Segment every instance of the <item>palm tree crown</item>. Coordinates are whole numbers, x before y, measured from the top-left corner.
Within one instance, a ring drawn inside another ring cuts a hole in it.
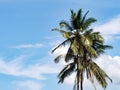
[[[108,49],[112,48],[112,47],[108,45],[104,45],[104,39],[100,33],[101,32],[94,32],[93,29],[89,28],[92,23],[96,22],[96,19],[92,18],[86,18],[86,17],[88,13],[87,11],[83,16],[82,13],[82,9],[81,9],[77,12],[79,13],[75,13],[72,9],[71,12],[71,19],[70,23],[69,23],[65,21],[61,21],[60,24],[60,28],[56,28],[52,30],[55,31],[57,31],[61,33],[65,39],[65,41],[64,41],[55,48],[52,51],[52,53],[57,49],[65,45],[69,45],[69,47],[67,52],[65,55],[61,54],[57,56],[54,60],[57,64],[61,59],[61,58],[65,58],[64,59],[67,64],[61,71],[58,76],[59,78],[59,83],[63,83],[65,78],[70,75],[74,72],[76,73],[75,81],[74,86],[74,90],[83,90],[83,82],[85,74],[86,74],[88,80],[89,79],[91,81],[94,86],[94,76],[96,79],[103,88],[106,88],[107,85],[106,78],[110,79],[110,81],[112,81],[106,73],[96,64],[93,60],[103,53],[104,53],[106,49]],[[96,90],[96,87],[95,88]]]

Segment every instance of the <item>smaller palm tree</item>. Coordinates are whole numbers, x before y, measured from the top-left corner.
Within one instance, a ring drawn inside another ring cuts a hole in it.
[[[87,79],[89,79],[91,81],[95,88],[96,89],[94,82],[95,77],[96,79],[103,88],[106,88],[107,86],[106,78],[107,78],[111,81],[112,81],[108,75],[94,62],[94,58],[95,59],[100,55],[105,52],[106,48],[107,49],[113,48],[112,47],[108,45],[104,45],[104,39],[100,34],[99,32],[94,32],[92,28],[91,30],[89,27],[92,23],[96,22],[96,19],[92,18],[90,18],[86,19],[86,14],[87,16],[88,12],[83,15],[82,14],[82,9],[81,9],[77,12],[79,13],[75,13],[72,9],[71,12],[71,24],[70,24],[65,21],[61,21],[60,24],[60,28],[56,28],[52,30],[55,31],[57,31],[61,33],[66,40],[64,41],[55,48],[52,51],[52,53],[56,50],[62,46],[68,45],[69,46],[68,50],[66,54],[61,54],[57,56],[54,60],[57,64],[61,59],[61,58],[65,58],[64,59],[67,64],[61,71],[58,76],[59,78],[59,83],[63,83],[65,78],[72,74],[74,71],[76,75],[75,77],[74,90],[83,90],[83,83],[85,75],[86,73]],[[64,30],[65,29],[67,30]]]

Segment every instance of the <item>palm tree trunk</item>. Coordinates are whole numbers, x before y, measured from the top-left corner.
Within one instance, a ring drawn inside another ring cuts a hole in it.
[[[83,90],[83,74],[81,72],[81,79],[79,83],[79,71],[77,74],[77,90]]]
[[[77,86],[77,90],[79,90],[79,83]]]
[[[81,88],[80,86],[81,90],[83,90],[82,80],[81,82]]]
[[[81,72],[81,77],[80,86],[80,90],[83,90],[83,76]]]
[[[77,90],[81,89],[80,88],[79,79],[80,81],[79,76],[79,66],[78,55],[76,55],[75,59],[77,63],[77,76],[76,74],[77,78]]]
[[[80,87],[79,82],[79,72],[78,70],[77,77],[77,90],[79,90]]]

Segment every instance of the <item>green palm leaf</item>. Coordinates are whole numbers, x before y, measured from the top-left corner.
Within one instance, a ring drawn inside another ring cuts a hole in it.
[[[101,84],[103,88],[106,88],[107,86],[106,78],[108,78],[112,83],[112,81],[108,75],[95,63],[93,62],[88,63],[90,64],[90,68],[92,73],[93,73],[97,80],[100,84],[100,86]]]
[[[62,59],[61,58],[65,57],[62,55],[60,55],[58,56],[54,59],[55,64],[56,63],[60,63],[58,62]]]
[[[70,24],[65,21],[61,21],[60,24],[61,29],[63,27],[67,28],[66,29],[66,30],[71,31],[73,31],[73,28],[69,25]]]
[[[71,39],[68,39],[64,41],[52,50],[52,53],[57,49],[62,46],[64,46],[71,41],[69,40]]]
[[[97,20],[93,18],[89,18],[85,20],[83,26],[82,25],[83,30],[85,30],[93,23],[97,21]]]
[[[75,68],[75,64],[73,63],[69,63],[71,64],[66,65],[61,71],[58,76],[59,78],[59,82],[57,83],[63,83],[64,79],[68,76],[72,74]]]

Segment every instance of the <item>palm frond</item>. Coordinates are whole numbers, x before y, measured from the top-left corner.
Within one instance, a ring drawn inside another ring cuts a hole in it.
[[[70,38],[72,36],[72,32],[65,32],[64,34],[63,32],[63,37],[66,38]]]
[[[98,54],[94,48],[88,45],[85,46],[85,47],[88,53],[91,53],[89,54],[93,57],[98,57]]]
[[[89,29],[85,31],[83,35],[86,37],[90,36],[93,31],[93,29]]]
[[[79,30],[80,24],[79,16],[78,18],[77,15],[72,9],[71,11],[71,24],[73,28],[77,30],[78,28]],[[79,14],[78,13],[78,15],[79,15]]]
[[[82,18],[82,9],[80,9],[77,14],[77,18],[80,22]]]
[[[82,35],[81,38],[81,43],[83,43],[83,45],[87,45],[92,46],[93,42],[91,38],[90,39],[89,35]]]
[[[74,58],[74,53],[71,48],[71,45],[68,49],[68,50],[65,56],[65,61],[68,62],[72,59]]]
[[[78,54],[79,50],[78,47],[79,49],[79,43],[76,38],[75,38],[72,43],[71,46],[72,51],[76,54]]]
[[[88,64],[85,68],[86,72],[86,76],[88,80],[91,76],[90,67],[89,69]]]
[[[76,14],[71,8],[70,12],[71,10],[71,19],[76,17]]]
[[[97,21],[97,20],[93,18],[89,18],[85,20],[83,26],[82,25],[83,30],[85,30],[93,23]]]
[[[90,64],[91,72],[93,73],[97,80],[103,88],[106,88],[107,86],[106,78],[107,78],[111,81],[112,81],[108,75],[95,63],[91,61],[89,64]]]
[[[58,84],[59,83],[63,83],[64,79],[68,76],[72,74],[75,68],[75,64],[73,63],[69,63],[71,64],[66,65],[66,67],[64,67],[61,71],[58,76],[59,78]]]
[[[62,59],[61,58],[65,57],[62,55],[58,55],[54,60],[55,63],[60,63],[58,62]]]
[[[73,28],[69,25],[70,24],[65,21],[61,21],[60,24],[61,27],[62,25],[67,29],[65,30],[72,31],[73,31]]]
[[[53,49],[51,53],[52,53],[57,49],[62,46],[64,46],[68,43],[70,43],[70,39],[68,39],[64,41],[63,42]]]
[[[81,23],[83,24],[87,15],[89,12],[90,11],[87,11],[82,18],[82,19]]]
[[[105,50],[108,49],[112,49],[114,47],[107,45],[106,45],[96,42],[95,41],[92,47],[96,50],[96,51],[99,55],[105,53]]]
[[[109,45],[105,45],[104,44],[103,49],[112,49],[113,47]]]
[[[67,31],[63,30],[60,30],[59,28],[55,28],[51,30],[53,31],[57,31],[61,33],[65,33]]]

